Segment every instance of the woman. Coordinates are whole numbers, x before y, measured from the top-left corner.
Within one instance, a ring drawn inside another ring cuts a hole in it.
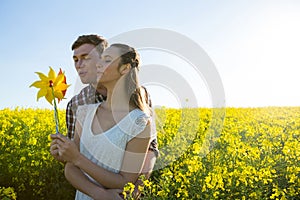
[[[61,158],[67,162],[65,166],[65,175],[67,179],[77,190],[76,195],[76,199],[101,199],[118,198],[120,197],[116,194],[122,190],[105,190],[102,188],[117,188],[121,189],[127,183],[136,181],[141,171],[149,145],[152,136],[150,129],[150,118],[151,112],[145,98],[146,97],[138,82],[139,58],[138,54],[133,48],[123,44],[113,44],[102,53],[101,59],[97,67],[97,76],[100,83],[107,88],[107,98],[105,102],[92,105],[82,106],[78,111],[77,115],[78,119],[76,123],[74,143],[61,135],[55,137],[53,142],[57,143],[56,148],[53,147],[52,151],[56,150],[59,154]]]

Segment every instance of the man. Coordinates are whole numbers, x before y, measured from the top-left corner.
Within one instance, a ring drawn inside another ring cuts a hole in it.
[[[82,35],[74,42],[72,46],[73,54],[73,58],[76,70],[83,84],[89,84],[81,90],[79,94],[75,95],[68,103],[66,111],[66,119],[68,134],[68,139],[73,139],[75,131],[76,115],[77,110],[78,106],[88,104],[93,104],[101,102],[105,100],[106,96],[106,89],[98,85],[96,72],[97,70],[96,64],[102,53],[104,49],[108,45],[106,40],[102,37],[95,35]],[[156,138],[151,143],[146,158],[142,172],[148,179],[155,163],[158,152]],[[55,149],[51,149],[51,154],[59,161],[61,161]],[[151,106],[151,102],[149,96],[146,97],[149,101],[149,105]],[[145,91],[148,95],[146,88]]]
[[[90,84],[81,90],[79,94],[74,96],[68,103],[66,111],[66,120],[68,132],[68,136],[71,140],[74,136],[74,132],[76,120],[76,113],[78,106],[88,104],[92,104],[96,103],[101,102],[105,99],[106,92],[105,88],[97,87],[97,79],[96,70],[97,72],[96,64],[101,55],[103,51],[107,46],[107,41],[103,38],[99,36],[95,35],[84,35],[79,37],[72,45],[72,50],[74,51],[73,58],[74,64],[78,74],[83,84]]]

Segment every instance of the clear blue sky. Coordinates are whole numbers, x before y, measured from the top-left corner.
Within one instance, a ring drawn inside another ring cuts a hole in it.
[[[96,33],[109,38],[124,32],[142,28],[158,28],[171,30],[184,35],[199,44],[206,52],[213,61],[222,79],[226,97],[226,106],[237,107],[276,106],[300,106],[300,58],[300,1],[294,0],[259,0],[247,1],[243,0],[181,1],[177,0],[125,1],[80,1],[76,0],[62,1],[34,1],[0,0],[0,7],[0,63],[2,75],[0,87],[1,93],[0,110],[6,107],[13,108],[17,106],[24,107],[51,107],[44,99],[36,102],[36,88],[28,88],[30,84],[38,78],[34,71],[47,72],[48,66],[52,66],[56,71],[60,66],[65,70],[68,80],[73,85],[67,92],[66,98],[70,99],[76,92],[74,88],[78,81],[72,60],[72,53],[70,46],[79,35],[92,33]],[[157,105],[173,106],[167,92],[159,92],[159,88],[152,87],[152,95]],[[199,106],[208,106],[209,102],[202,101]],[[199,79],[199,87],[205,91],[205,87]],[[60,104],[60,108],[64,108],[67,100],[65,100]],[[146,57],[147,63],[152,63]],[[203,99],[207,98],[204,93]]]

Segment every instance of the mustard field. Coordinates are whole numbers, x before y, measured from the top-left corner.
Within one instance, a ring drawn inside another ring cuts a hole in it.
[[[215,109],[202,108],[196,109],[175,109],[161,108],[155,110],[155,118],[160,154],[150,180],[144,180],[144,186],[140,188],[142,192],[141,199],[260,199],[300,199],[300,107],[266,107],[264,108],[237,108]],[[54,160],[49,152],[50,139],[49,135],[55,132],[54,114],[52,110],[44,109],[27,109],[17,108],[13,110],[4,109],[0,111],[0,199],[74,199],[75,191],[64,178],[63,171],[63,165]],[[64,111],[59,110],[61,132],[66,132]],[[129,194],[126,199],[131,199]]]

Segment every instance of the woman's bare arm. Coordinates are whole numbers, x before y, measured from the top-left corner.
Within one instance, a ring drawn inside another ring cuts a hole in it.
[[[149,122],[145,129],[138,135],[130,141],[128,142],[123,160],[122,166],[119,174],[109,171],[97,165],[81,154],[73,155],[71,161],[74,165],[82,170],[94,179],[103,186],[107,188],[123,188],[124,185],[129,182],[133,182],[134,183],[137,179],[142,169],[146,154],[148,150],[150,142],[150,124]],[[62,138],[63,143],[68,143],[67,138]],[[63,148],[62,150],[61,150],[64,155]]]

